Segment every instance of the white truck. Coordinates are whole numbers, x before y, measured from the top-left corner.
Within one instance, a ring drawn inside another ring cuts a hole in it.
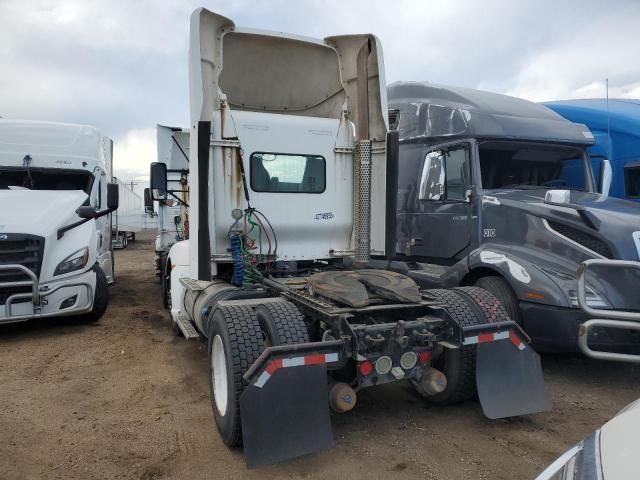
[[[163,304],[168,307],[170,299],[167,294],[169,289],[167,272],[171,269],[167,264],[169,248],[176,242],[189,239],[188,193],[189,153],[189,129],[162,125],[157,125],[157,162],[165,164],[167,174],[168,190],[166,199],[160,199],[157,203],[157,212],[154,212],[154,201],[151,197],[149,188],[145,189],[145,210],[149,213],[157,213],[157,222],[158,234],[155,240],[155,272],[161,279],[163,290]]]
[[[137,193],[133,191],[129,185],[114,177],[113,179],[114,183],[118,184],[119,194],[119,202],[118,209],[112,216],[112,236],[113,248],[118,249],[126,248],[129,241],[135,242],[135,234],[143,229],[145,225],[145,213],[143,207],[143,200]]]
[[[223,442],[230,447],[243,444],[246,462],[251,468],[332,447],[333,439],[329,408],[342,414],[355,408],[358,390],[407,379],[425,400],[439,405],[479,397],[484,413],[493,419],[550,409],[537,354],[527,345],[528,338],[493,295],[478,287],[420,291],[412,279],[373,263],[393,251],[395,237],[386,218],[394,215],[397,190],[398,132],[389,128],[382,49],[375,35],[345,35],[320,40],[282,33],[239,28],[230,20],[201,8],[192,14],[189,59],[190,103],[190,239],[175,243],[169,250],[171,317],[186,338],[203,337],[207,340],[209,385],[213,414]],[[156,200],[168,199],[167,165],[155,162],[151,168],[150,191]]]
[[[108,304],[108,284],[113,282],[113,259],[111,241],[111,213],[118,208],[118,186],[112,183],[112,141],[93,127],[69,124],[0,119],[0,247],[0,324],[24,321],[34,318],[74,315],[81,315],[88,321],[98,320],[103,314]]]

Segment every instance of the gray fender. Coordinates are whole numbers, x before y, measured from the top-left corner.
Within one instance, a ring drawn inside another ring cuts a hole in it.
[[[576,272],[578,265],[568,265],[567,259],[549,258],[545,261],[544,256],[551,257],[548,252],[530,247],[525,248],[519,247],[511,248],[507,246],[487,243],[472,252],[468,258],[468,268],[471,273],[478,269],[488,269],[503,277],[513,290],[519,300],[561,307],[570,307],[566,294],[560,286],[561,282],[553,279],[550,274],[540,269],[546,265],[555,271]]]

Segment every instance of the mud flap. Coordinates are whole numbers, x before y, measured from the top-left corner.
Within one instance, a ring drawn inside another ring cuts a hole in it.
[[[248,386],[242,394],[240,400],[244,452],[247,468],[253,468],[272,464],[304,455],[332,448],[334,441],[329,409],[326,365],[320,364],[276,369],[270,373],[265,371],[258,380]]]
[[[477,344],[476,379],[479,399],[484,413],[488,418],[495,419],[530,414],[551,410],[551,402],[544,382],[539,355],[531,348],[518,341],[514,342],[507,339],[486,343]]]

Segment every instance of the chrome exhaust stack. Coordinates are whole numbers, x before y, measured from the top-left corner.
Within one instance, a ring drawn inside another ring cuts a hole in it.
[[[354,187],[354,219],[355,241],[355,261],[365,263],[369,261],[371,248],[371,163],[372,143],[369,132],[369,109],[368,68],[367,64],[371,49],[370,39],[359,50],[357,58],[357,95],[358,105],[357,132],[358,136],[354,152],[353,165]]]

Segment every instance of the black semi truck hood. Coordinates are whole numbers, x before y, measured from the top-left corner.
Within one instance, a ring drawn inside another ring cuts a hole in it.
[[[483,198],[483,209],[488,217],[484,218],[491,223],[503,223],[500,219],[515,218],[513,214],[520,215],[527,213],[544,219],[553,231],[606,257],[615,259],[640,260],[640,204],[611,197],[604,197],[600,194],[571,191],[569,203],[565,205],[544,203],[548,189],[516,190],[514,188],[485,191]],[[504,211],[506,209],[517,211],[510,214]],[[605,246],[597,246],[597,240],[601,241]]]

